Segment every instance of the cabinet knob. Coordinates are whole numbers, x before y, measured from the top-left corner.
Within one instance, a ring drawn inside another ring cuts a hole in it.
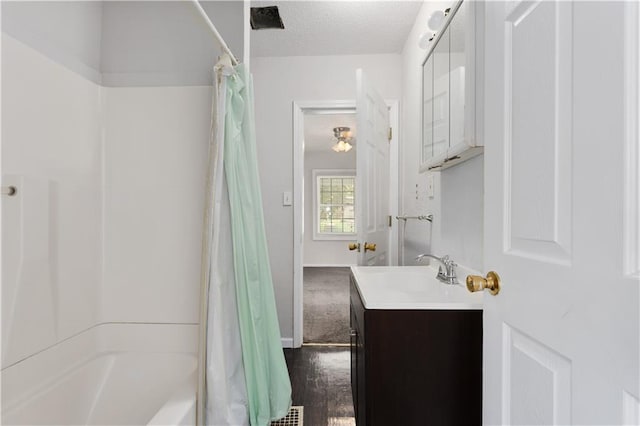
[[[472,275],[467,275],[466,281],[467,289],[471,292],[476,292],[481,291],[486,289],[494,296],[498,294],[500,290],[500,277],[495,271],[491,271],[487,273],[486,278],[480,276]]]
[[[350,336],[352,337],[356,337],[358,333],[357,332],[355,329],[350,329]]]
[[[364,250],[365,252],[370,251],[376,251],[376,244],[374,243],[369,243],[365,242],[364,246]]]
[[[357,250],[359,253],[360,251],[360,243],[350,243],[348,246],[348,247],[350,251]]]

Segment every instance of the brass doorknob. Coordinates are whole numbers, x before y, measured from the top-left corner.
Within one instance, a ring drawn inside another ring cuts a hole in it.
[[[348,246],[350,251],[357,250],[359,253],[360,251],[360,243],[350,243]]]
[[[500,277],[495,271],[491,271],[487,273],[486,278],[480,276],[470,275],[467,276],[466,281],[467,289],[471,292],[476,292],[488,289],[492,295],[497,295],[500,290]]]
[[[365,252],[368,251],[375,251],[376,249],[376,244],[374,243],[369,243],[365,242],[364,247]]]

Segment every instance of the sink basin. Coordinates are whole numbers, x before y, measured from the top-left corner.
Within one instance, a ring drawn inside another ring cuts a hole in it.
[[[483,306],[483,293],[470,293],[464,284],[465,275],[459,274],[459,280],[463,284],[453,285],[445,284],[436,279],[437,270],[432,267],[418,266],[401,266],[397,267],[389,266],[357,266],[351,268],[356,281],[356,285],[366,309],[407,309],[430,310],[481,310]]]

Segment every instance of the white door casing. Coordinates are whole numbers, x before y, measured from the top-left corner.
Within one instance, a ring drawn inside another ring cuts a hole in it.
[[[390,164],[389,157],[390,153],[389,144],[389,112],[387,104],[377,91],[368,81],[362,69],[357,69],[356,74],[357,95],[356,102],[356,118],[358,134],[356,157],[357,168],[356,185],[356,221],[358,241],[361,245],[358,257],[358,265],[389,265],[389,188]],[[376,244],[375,251],[365,249],[366,242]]]
[[[500,273],[503,288],[496,297],[485,294],[484,329],[484,424],[617,424],[638,421],[638,332],[639,284],[637,266],[630,268],[628,259],[638,259],[638,208],[637,195],[638,139],[637,4],[617,2],[487,2],[485,20],[485,268]],[[625,52],[636,52],[631,62]],[[602,28],[595,24],[603,22],[611,23]]]

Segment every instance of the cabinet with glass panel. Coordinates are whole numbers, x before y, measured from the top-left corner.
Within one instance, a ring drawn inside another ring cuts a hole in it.
[[[435,35],[427,50],[422,67],[422,135],[420,171],[439,170],[452,166],[481,153],[483,144],[481,136],[482,108],[478,107],[481,99],[481,86],[475,82],[482,82],[480,74],[482,67],[478,51],[481,47],[481,4],[468,0],[456,3],[451,9],[442,27]]]

